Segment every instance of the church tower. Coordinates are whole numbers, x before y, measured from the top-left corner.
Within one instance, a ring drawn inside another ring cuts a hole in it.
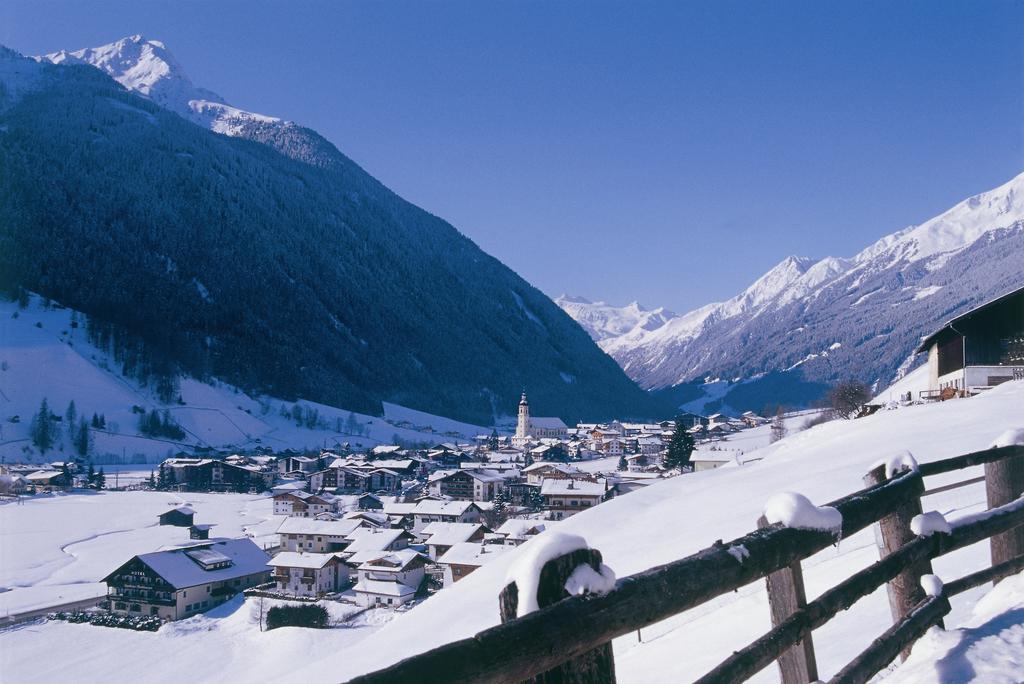
[[[530,428],[529,409],[525,389],[522,394],[518,409],[518,416],[516,436],[519,440],[525,440],[529,433]]]

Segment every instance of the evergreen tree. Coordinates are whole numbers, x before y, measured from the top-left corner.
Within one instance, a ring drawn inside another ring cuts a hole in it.
[[[149,489],[154,490],[158,487],[157,486],[153,470],[151,470],[147,483]]]
[[[489,450],[493,451],[497,451],[499,447],[499,437],[496,429],[492,429],[492,432],[488,439],[487,444]]]
[[[628,468],[628,462],[624,455],[619,458],[617,469],[620,471],[626,471]]]
[[[52,422],[51,413],[46,398],[43,398],[39,411],[34,417],[30,428],[32,441],[35,446],[40,449],[40,454],[45,454],[53,445],[55,438],[55,432]]]
[[[95,412],[92,416],[91,423],[90,423],[92,428],[99,429],[100,427],[99,416]]]
[[[528,500],[528,507],[533,511],[537,511],[542,510],[545,504],[544,499],[539,487],[534,487],[530,489]]]
[[[89,486],[93,486],[96,484],[96,480],[97,474],[91,461],[89,461],[87,471],[87,483]]]
[[[497,494],[493,500],[493,507],[489,514],[489,523],[492,528],[496,528],[503,524],[509,517],[509,498],[506,492],[503,490]]]
[[[106,484],[104,469],[101,467],[96,475],[95,483],[97,489],[104,489]]]
[[[18,307],[23,310],[27,308],[30,302],[29,295],[27,291],[24,287],[19,286],[17,296]]]
[[[67,425],[68,435],[69,439],[73,442],[75,441],[77,422],[77,412],[74,400],[71,400],[65,412],[65,421]]]
[[[84,417],[82,417],[76,431],[73,439],[76,452],[83,457],[88,455],[91,447],[92,439],[89,430],[89,425]]]
[[[158,475],[156,485],[156,489],[161,490],[166,490],[168,486],[167,475],[167,471],[163,463],[161,463],[158,468]],[[151,477],[152,479],[152,472]]]
[[[681,417],[676,419],[674,431],[669,443],[665,460],[665,466],[671,469],[677,468],[681,470],[689,467],[691,456],[695,446],[693,435],[688,431]]]

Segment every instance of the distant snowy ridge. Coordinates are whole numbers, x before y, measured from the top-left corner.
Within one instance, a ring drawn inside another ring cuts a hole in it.
[[[162,42],[148,39],[140,35],[134,35],[103,46],[72,51],[60,51],[37,57],[37,60],[60,64],[87,64],[100,69],[127,89],[135,92],[201,126],[226,135],[236,135],[240,127],[248,123],[267,123],[285,126],[291,124],[277,118],[251,112],[229,106],[218,93],[194,85],[184,70]]]
[[[554,300],[571,316],[642,386],[655,390],[709,376],[745,378],[800,367],[804,377],[825,383],[852,376],[884,387],[906,369],[905,361],[921,336],[954,314],[1024,284],[1024,173],[993,190],[973,196],[932,219],[882,238],[851,258],[789,256],[731,300],[709,304],[681,316],[656,308],[659,317],[650,322],[635,303],[622,307],[562,296]]]

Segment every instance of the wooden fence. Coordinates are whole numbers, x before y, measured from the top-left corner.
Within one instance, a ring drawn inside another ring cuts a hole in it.
[[[570,597],[563,587],[570,573],[585,562],[598,569],[601,557],[598,551],[577,552],[549,561],[541,571],[538,599],[540,610],[515,619],[515,584],[505,587],[498,598],[503,624],[406,659],[390,667],[352,680],[353,684],[380,684],[412,681],[477,682],[586,682],[594,684],[616,681],[610,640],[700,605],[757,580],[766,578],[773,629],[738,651],[697,681],[704,683],[743,681],[776,661],[784,684],[818,680],[811,633],[838,613],[887,583],[894,624],[829,681],[835,683],[865,682],[903,653],[931,626],[938,624],[950,610],[949,597],[1024,570],[1024,483],[1024,447],[1008,445],[922,465],[887,478],[883,467],[866,474],[866,488],[828,504],[842,513],[841,539],[878,522],[881,533],[880,560],[807,603],[800,562],[838,541],[834,533],[769,525],[762,519],[757,530],[725,544],[721,540],[691,556],[620,579],[607,595]],[[922,478],[984,464],[989,512],[954,523],[950,531],[918,536],[909,530],[912,517],[921,512],[921,497],[926,494]],[[992,566],[946,584],[938,595],[926,595],[919,579],[930,571],[931,559],[991,538]]]

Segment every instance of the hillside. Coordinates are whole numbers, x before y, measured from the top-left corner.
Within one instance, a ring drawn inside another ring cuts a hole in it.
[[[769,496],[784,491],[801,492],[818,505],[861,488],[863,475],[879,460],[907,449],[922,463],[985,448],[1005,430],[1024,426],[1019,408],[1024,402],[1024,382],[1010,382],[975,398],[887,411],[854,421],[834,421],[798,433],[743,457],[753,463],[673,478],[581,513],[560,524],[559,531],[583,536],[620,578],[700,550],[718,539],[729,540],[753,530]],[[642,644],[633,633],[614,642],[618,678],[622,682],[691,681],[770,628],[763,581],[642,630]],[[498,622],[497,597],[510,566],[526,550],[522,546],[517,552],[504,555],[411,612],[401,616],[364,641],[356,651],[327,656],[296,673],[296,680],[330,674],[341,679],[381,667],[401,658],[467,636]],[[820,673],[826,680],[891,624],[884,586],[814,633]],[[868,528],[803,562],[809,599],[878,559],[872,531]],[[984,509],[984,486],[973,485],[925,499],[926,508],[941,511],[951,519]],[[948,581],[989,563],[988,546],[982,543],[936,560],[935,573]],[[953,626],[966,619],[984,588],[953,599],[954,609],[946,624]],[[962,480],[979,473],[969,470],[929,480],[933,485]],[[770,667],[753,681],[775,681],[776,671]]]
[[[264,395],[251,396],[229,385],[213,381],[204,383],[190,377],[179,381],[178,400],[163,402],[152,385],[144,385],[121,372],[121,365],[111,352],[92,345],[79,312],[55,305],[46,307],[40,298],[32,295],[23,309],[15,302],[0,301],[0,456],[8,462],[58,460],[73,449],[63,422],[55,448],[44,455],[30,444],[30,423],[45,398],[54,413],[63,416],[70,402],[74,401],[78,415],[90,419],[94,413],[105,416],[105,428],[92,430],[92,459],[97,463],[154,463],[173,453],[198,447],[249,449],[256,447],[314,449],[325,446],[335,448],[346,442],[358,449],[385,443],[432,444],[455,439],[470,439],[487,429],[385,403],[383,418],[305,401],[291,402]],[[185,433],[180,439],[146,436],[139,432],[137,409],[166,411]],[[316,425],[300,424],[292,417],[296,403],[306,415],[316,415]]]
[[[771,392],[752,392],[776,397],[776,401],[801,405],[821,394],[826,385],[852,377],[882,389],[913,365],[911,354],[922,336],[930,333],[936,324],[1021,285],[1024,261],[1024,173],[998,188],[967,199],[937,217],[882,238],[851,258],[788,257],[734,298],[680,315],[665,315],[663,308],[647,311],[634,303],[620,308],[572,297],[557,300],[639,384],[650,389],[676,388],[665,392],[677,404],[721,401],[733,408],[759,410],[764,406],[742,396],[754,381],[771,385]],[[705,378],[744,381],[725,396],[698,386]]]
[[[446,223],[397,197],[313,131],[267,118],[239,116],[231,136],[214,133],[157,104],[159,91],[137,96],[92,66],[38,63],[5,49],[0,52],[0,282],[5,291],[32,290],[141,338],[129,348],[141,365],[164,377],[184,373],[205,381],[215,378],[256,394],[306,400],[380,416],[383,401],[484,425],[513,412],[516,398],[525,386],[538,413],[574,420],[663,414],[661,403],[640,389],[549,299]]]

